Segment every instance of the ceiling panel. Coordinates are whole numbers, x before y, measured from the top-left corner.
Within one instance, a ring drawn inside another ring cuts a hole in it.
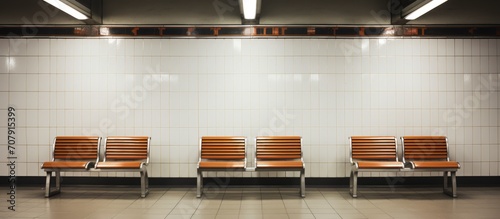
[[[390,18],[388,10],[387,0],[299,0],[263,0],[262,3],[260,24],[265,24],[351,24],[390,24]]]
[[[104,14],[103,22],[106,24],[237,24],[241,24],[239,6],[236,0],[184,0],[180,1],[164,0],[104,0],[103,8]]]
[[[103,24],[114,25],[157,25],[162,24],[169,25],[173,24],[190,25],[239,25],[241,21],[238,0],[103,0]],[[356,25],[373,24],[390,25],[388,0],[262,0],[260,24],[269,25],[314,25],[318,24],[339,25]],[[498,10],[500,6],[500,0],[450,0],[439,7],[418,19],[407,24],[432,25],[436,24],[453,25],[464,24],[468,25],[495,24],[500,25],[500,14]],[[66,24],[71,25],[84,23],[77,20],[40,0],[5,0],[0,2],[0,24],[27,25],[55,25]]]

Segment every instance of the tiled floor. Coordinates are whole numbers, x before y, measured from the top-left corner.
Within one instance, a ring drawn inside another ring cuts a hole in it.
[[[92,218],[115,218],[120,219],[155,218],[184,218],[201,219],[226,218],[230,219],[239,218],[259,219],[304,218],[413,218],[500,218],[500,187],[487,188],[459,187],[458,192],[459,197],[454,199],[441,193],[440,188],[413,188],[359,187],[359,197],[355,199],[351,198],[347,188],[307,188],[306,198],[300,198],[297,188],[252,187],[236,188],[213,188],[206,192],[201,199],[196,198],[195,188],[152,188],[150,194],[145,198],[139,198],[139,187],[118,187],[114,186],[109,188],[90,186],[66,186],[61,194],[48,199],[43,197],[44,193],[43,189],[39,187],[20,187],[17,191],[15,212],[8,210],[9,203],[4,201],[7,197],[5,188],[1,189],[0,218],[54,218],[69,219]]]

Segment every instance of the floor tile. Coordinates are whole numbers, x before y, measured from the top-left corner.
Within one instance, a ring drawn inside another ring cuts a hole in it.
[[[278,219],[313,218],[317,219],[358,218],[379,219],[394,218],[398,219],[429,218],[455,218],[459,219],[478,218],[497,218],[500,213],[498,206],[500,202],[500,187],[470,188],[465,187],[460,189],[458,198],[451,198],[443,194],[439,188],[377,188],[363,187],[358,198],[351,198],[347,188],[308,188],[308,193],[306,199],[298,196],[296,188],[253,187],[249,188],[240,187],[222,188],[207,194],[202,198],[196,198],[195,188],[152,188],[151,193],[145,198],[140,198],[137,194],[136,187],[120,187],[114,188],[94,186],[66,186],[62,194],[46,199],[43,195],[43,191],[36,187],[18,188],[18,199],[16,203],[16,212],[9,211],[6,203],[0,201],[0,219],[8,218],[75,219],[126,219],[133,218],[158,219],[162,218],[187,219],[214,219],[218,218],[263,219]]]

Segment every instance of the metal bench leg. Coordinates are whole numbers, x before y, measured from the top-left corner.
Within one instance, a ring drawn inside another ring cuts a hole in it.
[[[449,172],[445,171],[443,173],[443,191],[445,194],[448,190],[448,173]]]
[[[448,171],[445,171],[443,175],[444,181],[443,188],[443,192],[446,194],[455,198],[457,197],[456,186],[456,171],[449,171],[451,176],[451,191],[448,187]]]
[[[455,171],[451,171],[452,187],[452,197],[455,198],[457,197],[456,179],[456,173]]]
[[[197,172],[197,198],[200,198],[202,194],[203,180],[202,171],[198,169]]]
[[[301,170],[300,177],[301,183],[300,181],[301,185],[300,184],[301,188],[300,189],[301,197],[305,198],[305,170],[303,170],[305,169]]]
[[[147,171],[144,173],[146,174],[145,179],[146,184],[145,185],[146,189],[149,195],[149,179]]]
[[[46,174],[46,184],[45,193],[45,197],[48,198],[54,195],[59,194],[61,190],[60,181],[60,173],[59,171],[55,171],[55,177],[56,181],[55,190],[52,190],[51,187],[51,183],[52,171],[47,171]]]
[[[45,196],[46,198],[50,197],[50,191],[51,187],[50,186],[51,176],[52,172],[48,171],[46,173],[46,181],[45,192]]]
[[[357,182],[358,172],[356,171],[351,171],[350,178],[350,193],[353,198],[356,198],[357,196]]]
[[[141,178],[141,196],[142,198],[146,197],[149,192],[148,185],[148,177],[147,170],[140,172]]]

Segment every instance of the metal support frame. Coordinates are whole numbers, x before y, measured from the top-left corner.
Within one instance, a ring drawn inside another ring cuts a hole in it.
[[[46,174],[45,191],[45,197],[48,198],[52,196],[56,195],[60,193],[62,188],[61,183],[62,181],[61,172],[86,172],[92,169],[45,169]],[[54,177],[55,179],[55,189],[53,189],[51,181],[52,181],[52,173],[56,174],[55,175]],[[92,165],[92,163],[89,164]]]
[[[45,193],[45,197],[48,198],[61,192],[61,182],[60,171],[54,171],[50,170],[52,171],[46,171],[46,180]],[[56,179],[55,186],[55,190],[52,190],[51,188],[51,184],[52,172],[56,173],[55,174],[55,181]]]
[[[359,172],[400,172],[405,169],[404,168],[400,169],[381,169],[383,168],[377,169],[361,169],[361,170],[357,168],[356,163],[352,165],[352,169],[350,175],[349,184],[350,194],[353,198],[357,198],[358,184],[358,178]]]
[[[149,193],[149,181],[147,169],[147,166],[144,162],[139,169],[100,169],[92,168],[87,171],[92,172],[139,172],[140,176],[141,190],[141,198],[145,198]]]
[[[451,168],[449,169],[411,169],[405,168],[405,169],[401,171],[427,172],[443,172],[443,193],[450,196],[454,198],[458,197],[457,192],[456,172],[458,169]],[[449,188],[450,181],[449,178],[451,178],[451,188]]]
[[[456,174],[457,169],[415,169],[409,168],[395,169],[393,170],[389,169],[383,170],[385,169],[376,169],[358,170],[353,164],[353,169],[351,170],[350,177],[350,182],[349,187],[351,196],[356,199],[357,195],[357,190],[358,173],[361,172],[434,172],[438,171],[443,172],[443,193],[448,195],[454,198],[458,197],[457,193],[457,189]],[[450,182],[449,178],[451,178],[451,189],[449,186]]]
[[[283,171],[299,171],[300,173],[300,190],[299,192],[301,197],[304,198],[306,197],[305,193],[305,165],[304,163],[304,167],[299,169],[297,168],[267,168],[261,169],[255,168],[254,172],[266,172]]]
[[[206,168],[200,169],[202,168],[197,168],[197,193],[196,197],[200,199],[203,194],[203,172],[213,171],[218,172],[216,171],[227,172],[235,172],[239,171],[243,172],[247,171],[246,169],[234,168],[223,169],[219,168],[209,169],[211,168]]]

